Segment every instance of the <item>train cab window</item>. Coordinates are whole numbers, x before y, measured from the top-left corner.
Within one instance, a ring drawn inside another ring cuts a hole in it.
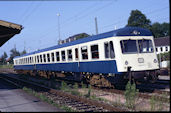
[[[114,58],[115,56],[113,42],[111,40],[110,42],[106,42],[104,43],[105,53],[105,58]]]
[[[39,64],[39,56],[37,56],[37,61]]]
[[[56,52],[56,61],[60,61],[60,59],[59,52]]]
[[[40,55],[40,61],[42,64],[43,59],[42,61],[42,55]]]
[[[132,40],[130,39],[128,40],[124,40],[120,41],[122,52],[122,53],[127,54],[134,53],[138,53],[137,44],[136,45],[136,40]]]
[[[65,61],[65,51],[61,51],[62,61]]]
[[[83,46],[82,48],[81,46],[82,59],[88,59],[88,53],[87,46]]]
[[[71,50],[67,50],[68,58],[69,61],[72,60],[72,50],[70,49]]]
[[[78,60],[78,48],[75,48],[75,59]]]
[[[43,57],[45,63],[46,61],[46,54],[43,54]]]
[[[153,52],[153,50],[152,41],[148,39],[141,39],[143,40],[138,40],[139,50],[140,53],[149,53]]]
[[[98,59],[99,57],[98,45],[92,45],[91,48],[91,53],[92,59]]]
[[[48,52],[47,57],[47,61],[50,62],[50,54]]]
[[[158,52],[158,48],[156,48],[156,52]]]
[[[55,58],[54,60],[54,53],[51,53],[52,62],[54,62]]]

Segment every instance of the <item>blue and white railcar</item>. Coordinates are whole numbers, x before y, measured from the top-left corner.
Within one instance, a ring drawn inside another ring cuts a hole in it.
[[[149,30],[141,28],[135,27],[126,27],[124,28],[104,33],[77,40],[67,43],[40,50],[17,57],[14,58],[14,69],[17,70],[38,71],[59,72],[85,73],[93,74],[108,75],[118,75],[127,77],[131,76],[137,79],[142,79],[143,77],[156,78],[157,74],[156,70],[160,69],[159,68],[158,62],[156,54],[154,42],[152,34]]]

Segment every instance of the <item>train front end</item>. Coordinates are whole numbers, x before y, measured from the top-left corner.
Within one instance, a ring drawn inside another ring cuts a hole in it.
[[[117,50],[121,53],[119,58],[118,59],[119,62],[117,62],[118,70],[119,72],[123,72],[125,74],[125,78],[129,79],[134,78],[132,79],[140,81],[143,80],[149,80],[153,82],[157,80],[158,79],[159,71],[159,65],[156,53],[155,48],[153,37],[154,36],[144,36],[138,35],[140,36],[132,36],[120,37],[118,41],[119,48],[121,48]],[[141,34],[141,31],[140,32]]]

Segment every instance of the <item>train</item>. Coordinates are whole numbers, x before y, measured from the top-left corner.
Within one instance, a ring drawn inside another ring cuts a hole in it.
[[[50,47],[36,51],[20,56],[18,56],[13,59],[14,63],[14,69],[17,73],[28,74],[32,76],[42,76],[50,79],[57,78],[65,78],[69,80],[84,82],[94,85],[106,87],[112,87],[114,83],[121,82],[131,80],[139,81],[146,80],[144,81],[154,82],[158,79],[159,71],[159,65],[156,53],[155,46],[152,33],[148,29],[137,27],[125,27],[119,29],[87,37],[70,42]]]

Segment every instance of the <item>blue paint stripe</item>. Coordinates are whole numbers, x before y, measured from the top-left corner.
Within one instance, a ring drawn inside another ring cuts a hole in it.
[[[102,61],[86,62],[80,62],[78,67],[78,62],[70,63],[63,63],[47,64],[37,64],[36,67],[37,70],[43,70],[48,71],[46,70],[53,71],[57,71],[74,72],[82,72],[99,73],[109,74],[108,73],[122,74],[117,70],[116,61],[114,60],[110,61]],[[33,70],[34,68],[34,66],[32,65],[22,65],[20,66],[14,66],[15,70],[16,69]]]

